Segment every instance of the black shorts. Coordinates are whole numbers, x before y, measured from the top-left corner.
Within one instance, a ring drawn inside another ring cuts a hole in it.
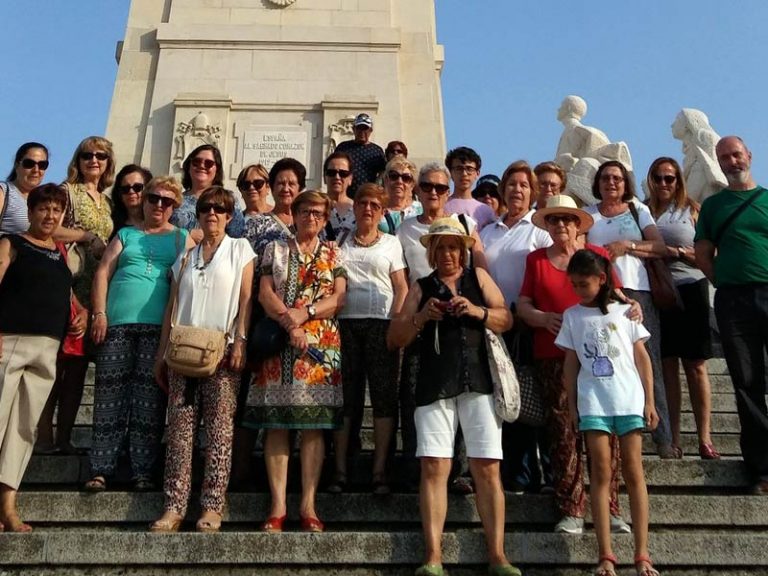
[[[706,278],[696,282],[677,286],[684,306],[683,310],[660,311],[661,331],[661,350],[662,358],[678,357],[687,360],[705,360],[712,357],[712,339],[709,321],[710,314],[709,291],[709,282]]]

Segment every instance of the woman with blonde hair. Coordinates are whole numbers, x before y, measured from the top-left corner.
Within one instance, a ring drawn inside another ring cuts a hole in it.
[[[389,234],[393,234],[405,219],[422,214],[423,208],[420,202],[414,199],[414,189],[418,172],[415,164],[402,155],[396,155],[389,160],[383,174],[383,186],[388,198],[387,205],[379,225],[380,230]]]
[[[245,209],[242,215],[247,219],[252,218],[257,215],[269,212],[269,205],[266,199],[270,196],[269,176],[268,172],[262,164],[251,164],[242,169],[236,180],[236,185],[242,196],[245,205]]]

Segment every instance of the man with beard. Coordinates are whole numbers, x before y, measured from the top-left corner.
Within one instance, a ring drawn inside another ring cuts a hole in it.
[[[752,156],[742,139],[736,136],[721,138],[716,147],[717,160],[728,181],[728,187],[705,200],[698,219],[695,240],[696,263],[717,288],[715,299],[715,312],[722,340],[724,353],[734,387],[741,428],[741,449],[745,464],[754,478],[753,494],[768,495],[768,416],[765,399],[766,392],[764,350],[768,345],[768,196],[765,189],[757,185],[750,173]]]

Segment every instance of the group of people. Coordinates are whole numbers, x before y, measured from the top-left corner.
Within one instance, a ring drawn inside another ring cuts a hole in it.
[[[121,450],[127,444],[135,490],[153,490],[165,430],[164,513],[149,527],[152,532],[178,532],[186,515],[197,426],[204,421],[204,460],[197,531],[219,531],[231,472],[252,454],[256,433],[261,430],[271,503],[263,531],[282,532],[287,516],[288,464],[297,430],[301,471],[300,528],[306,531],[324,531],[314,503],[331,437],[333,473],[328,492],[347,491],[349,456],[358,440],[367,385],[373,410],[374,446],[371,492],[382,496],[391,492],[393,435],[400,425],[403,447],[401,479],[418,483],[427,554],[419,576],[442,575],[440,544],[450,487],[475,493],[487,542],[491,575],[519,575],[504,554],[504,491],[552,491],[561,515],[556,532],[581,534],[585,516],[584,449],[591,455],[591,504],[601,554],[597,574],[615,574],[610,532],[634,532],[638,575],[655,575],[647,548],[648,504],[642,466],[642,431],[650,429],[660,458],[681,458],[679,362],[685,372],[696,421],[701,459],[720,458],[710,436],[710,389],[705,362],[713,355],[709,321],[709,282],[718,287],[715,308],[737,396],[745,460],[756,478],[756,493],[768,493],[768,460],[762,442],[768,430],[765,413],[760,291],[768,281],[764,213],[768,202],[749,174],[751,156],[741,139],[727,136],[718,145],[718,157],[730,187],[699,206],[688,198],[679,164],[670,157],[657,158],[648,170],[646,203],[637,200],[633,179],[621,161],[607,161],[598,168],[591,191],[599,203],[582,209],[567,192],[567,173],[555,163],[512,162],[500,176],[481,175],[481,158],[466,146],[451,150],[444,161],[414,166],[402,141],[370,151],[371,117],[360,114],[349,153],[340,145],[322,165],[326,192],[306,189],[307,168],[293,158],[244,167],[235,182],[242,198],[223,187],[224,167],[216,146],[200,145],[183,162],[181,183],[131,163],[117,173],[110,141],[89,136],[76,147],[63,185],[43,184],[49,150],[34,141],[20,146],[7,181],[0,185],[0,523],[9,532],[31,531],[18,515],[16,493],[33,451],[75,453],[71,435],[89,362],[96,363],[90,477],[84,490],[100,493],[113,480]],[[516,365],[531,370],[546,412],[543,426],[503,423],[495,413],[485,331],[503,334]],[[188,377],[167,366],[176,326],[193,326],[225,334],[224,358],[209,377]],[[664,261],[679,295],[678,306],[657,310],[647,264]],[[630,495],[633,528],[621,518],[617,499],[619,467]]]

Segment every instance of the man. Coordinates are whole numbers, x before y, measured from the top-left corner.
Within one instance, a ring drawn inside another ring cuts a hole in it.
[[[728,136],[721,139],[716,146],[716,158],[728,181],[728,187],[705,200],[698,219],[695,240],[696,263],[717,288],[715,299],[715,312],[722,340],[723,348],[735,392],[741,428],[741,449],[745,464],[755,480],[753,494],[768,495],[768,415],[764,396],[766,392],[764,350],[768,344],[768,193],[753,180],[750,169],[752,156],[742,139],[736,136]]]
[[[479,175],[481,164],[481,158],[473,149],[466,147],[459,147],[449,151],[445,159],[445,164],[450,172],[454,188],[453,194],[446,204],[445,209],[448,214],[464,214],[476,221],[479,230],[491,222],[495,221],[497,217],[494,211],[488,206],[472,197],[472,188]]]
[[[335,152],[344,152],[351,158],[353,175],[352,183],[347,192],[352,199],[357,189],[361,184],[369,182],[376,182],[377,177],[384,169],[386,164],[384,152],[381,147],[369,140],[373,129],[373,123],[371,117],[365,113],[357,114],[353,124],[354,139],[342,142],[336,147]]]

